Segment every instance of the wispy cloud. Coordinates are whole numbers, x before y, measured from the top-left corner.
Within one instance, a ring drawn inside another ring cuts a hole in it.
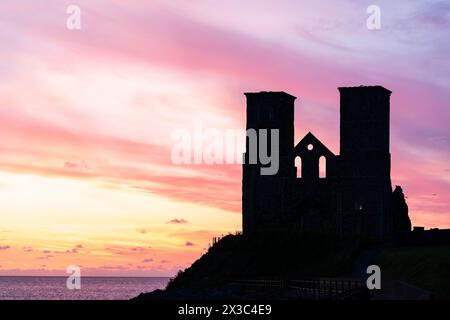
[[[177,218],[175,218],[171,220],[166,223],[173,224],[185,224],[189,222],[182,218],[180,219]]]

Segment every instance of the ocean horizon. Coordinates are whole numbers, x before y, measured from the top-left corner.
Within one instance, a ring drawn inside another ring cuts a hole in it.
[[[68,289],[66,285],[67,276],[0,276],[0,300],[128,300],[142,293],[165,288],[171,277],[138,277],[116,276],[85,276],[81,278],[81,288],[72,290]]]

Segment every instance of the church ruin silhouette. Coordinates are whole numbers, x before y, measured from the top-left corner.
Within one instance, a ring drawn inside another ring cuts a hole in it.
[[[260,175],[261,162],[250,164],[248,160],[249,141],[247,139],[243,168],[242,202],[243,208],[243,233],[283,231],[316,232],[331,234],[341,234],[364,235],[375,237],[385,237],[395,232],[412,230],[404,197],[400,187],[393,192],[391,183],[390,129],[390,99],[391,91],[381,86],[360,86],[358,87],[340,87],[340,155],[335,155],[310,132],[294,146],[294,102],[296,97],[284,92],[267,92],[245,93],[247,100],[247,129],[279,129],[279,171],[274,175]],[[325,161],[326,178],[319,177],[319,161],[322,156]],[[301,159],[301,170],[295,166],[297,156]]]

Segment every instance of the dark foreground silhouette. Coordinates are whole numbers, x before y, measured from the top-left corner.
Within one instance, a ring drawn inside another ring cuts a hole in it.
[[[141,294],[136,299],[164,300],[191,299],[205,300],[236,299],[269,299],[280,300],[299,299],[303,300],[332,299],[432,299],[450,299],[450,241],[428,244],[414,244],[405,246],[393,238],[388,242],[358,237],[341,237],[319,234],[277,234],[273,233],[247,237],[240,235],[228,235],[216,243],[198,260],[171,280],[166,289]],[[382,289],[366,291],[367,265],[378,264],[382,272]]]
[[[352,266],[351,262],[358,254],[362,250],[374,242],[351,237],[345,239],[331,236],[308,234],[270,234],[264,233],[251,236],[233,235],[226,236],[216,243],[199,259],[190,267],[176,276],[168,285],[165,291],[159,290],[137,297],[141,299],[253,299],[259,298],[276,299],[317,299],[362,298],[365,293],[359,280],[349,278]]]

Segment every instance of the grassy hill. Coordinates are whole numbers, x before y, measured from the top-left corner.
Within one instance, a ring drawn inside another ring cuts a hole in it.
[[[377,259],[377,264],[381,267],[382,276],[386,279],[391,279],[400,280],[430,291],[434,292],[438,298],[450,299],[450,245],[442,245],[440,246],[421,246],[392,248],[384,250]]]
[[[370,245],[370,241],[357,238],[343,238],[335,236],[308,234],[297,235],[285,234],[272,234],[270,235],[256,235],[252,237],[244,237],[240,235],[228,235],[210,248],[208,252],[184,271],[179,273],[168,285],[168,289],[175,288],[194,288],[219,286],[232,280],[247,279],[295,279],[318,276],[325,277],[331,277],[349,275],[351,271],[352,261],[363,249]]]
[[[204,299],[212,296],[227,297],[236,293],[229,285],[235,280],[255,279],[302,279],[310,277],[350,277],[356,258],[373,249],[377,242],[359,237],[344,237],[316,234],[278,234],[274,233],[254,236],[228,235],[213,246],[200,258],[170,281],[165,291],[157,290],[151,293],[139,295],[138,299],[180,299],[192,298]],[[450,246],[387,247],[379,254],[374,262],[380,266],[383,280],[400,280],[434,293],[437,298],[450,298]]]

